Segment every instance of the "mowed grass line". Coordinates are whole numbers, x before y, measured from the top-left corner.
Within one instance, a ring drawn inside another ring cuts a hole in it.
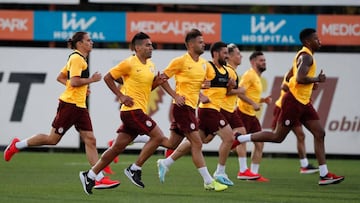
[[[299,175],[299,159],[273,158],[264,158],[261,165],[260,171],[265,177],[270,178],[270,182],[265,183],[242,181],[236,179],[238,168],[237,158],[233,153],[229,158],[226,170],[230,178],[234,181],[235,185],[222,192],[204,191],[202,179],[192,163],[190,156],[186,156],[176,162],[171,168],[166,177],[166,181],[163,185],[158,181],[157,173],[156,160],[164,156],[153,155],[143,167],[142,179],[145,184],[145,189],[138,188],[131,183],[123,173],[124,169],[136,159],[137,155],[121,155],[119,163],[110,165],[116,173],[110,177],[121,181],[121,186],[108,190],[93,190],[94,194],[89,196],[83,192],[78,176],[79,170],[87,170],[89,166],[84,153],[57,153],[35,152],[22,152],[14,156],[11,162],[0,161],[0,202],[14,203],[29,202],[67,202],[151,202],[160,203],[165,202],[178,203],[203,202],[207,203],[234,202],[321,202],[327,203],[332,202],[360,202],[360,177],[359,173],[360,165],[359,160],[352,160],[330,159],[328,163],[330,170],[346,177],[345,181],[339,185],[317,186],[318,174],[308,175]],[[217,156],[206,156],[207,165],[211,174],[215,171],[217,161]],[[315,163],[315,159],[310,161]]]

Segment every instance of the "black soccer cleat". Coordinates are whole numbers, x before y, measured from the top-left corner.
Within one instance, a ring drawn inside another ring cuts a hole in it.
[[[89,195],[92,194],[92,189],[95,185],[95,180],[90,179],[87,175],[88,173],[88,171],[80,171],[79,175],[81,183],[82,183],[83,189],[85,193]]]
[[[145,186],[144,184],[141,180],[141,175],[142,171],[140,170],[131,170],[131,164],[128,168],[124,169],[124,173],[129,179],[132,183],[141,188],[144,188]]]

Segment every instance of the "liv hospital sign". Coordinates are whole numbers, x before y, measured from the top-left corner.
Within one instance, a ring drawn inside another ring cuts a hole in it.
[[[277,45],[297,45],[301,44],[298,38],[299,33],[304,27],[316,28],[316,15],[248,15],[226,14],[222,14],[222,39],[227,42],[242,44]]]

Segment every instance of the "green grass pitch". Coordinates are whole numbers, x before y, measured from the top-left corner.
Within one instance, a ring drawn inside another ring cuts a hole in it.
[[[204,191],[202,179],[192,163],[190,156],[186,156],[179,160],[171,167],[163,185],[159,182],[157,174],[156,160],[164,156],[158,155],[152,156],[143,167],[142,179],[145,185],[144,189],[139,188],[132,184],[123,173],[124,169],[135,160],[137,156],[129,154],[121,155],[117,164],[111,163],[112,168],[116,173],[110,177],[121,181],[120,186],[114,189],[102,190],[93,190],[93,195],[86,195],[83,191],[78,175],[80,170],[88,170],[89,166],[84,153],[76,153],[22,152],[15,155],[10,162],[0,161],[0,202],[13,203],[31,202],[38,203],[48,202],[53,203],[109,202],[150,203],[189,203],[193,202],[200,203],[243,202],[272,202],[277,203],[281,202],[318,203],[345,202],[343,203],[360,202],[360,160],[328,159],[329,170],[337,174],[347,176],[341,184],[325,186],[318,186],[318,174],[304,175],[299,174],[299,160],[294,158],[276,158],[264,157],[260,169],[261,174],[271,180],[266,183],[242,181],[236,179],[238,168],[237,157],[233,154],[229,157],[226,172],[236,185],[223,192]],[[217,156],[206,156],[207,165],[211,175],[214,171],[217,163]],[[316,164],[315,160],[309,160]]]

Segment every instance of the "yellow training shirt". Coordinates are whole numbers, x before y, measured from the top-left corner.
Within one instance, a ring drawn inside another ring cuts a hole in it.
[[[173,59],[167,67],[165,68],[164,73],[170,78],[173,76],[175,76],[176,87],[175,90],[177,94],[185,97],[185,104],[195,109],[198,105],[199,95],[202,84],[205,79],[205,71],[207,66],[209,65],[206,60],[200,57],[198,61],[194,61],[190,55],[187,53],[182,56]]]
[[[234,112],[236,104],[238,97],[237,93],[232,95],[226,95],[222,103],[221,108],[226,111],[231,113]],[[227,68],[230,78],[234,79],[236,82],[238,79],[238,77],[236,72],[234,68],[230,67],[230,65],[229,64]],[[238,85],[237,83],[236,85]]]
[[[155,66],[152,61],[148,59],[145,64],[141,63],[137,56],[133,55],[122,61],[118,64],[112,68],[111,68],[109,72],[114,80],[118,79],[122,76],[124,83],[121,88],[121,92],[126,95],[132,98],[134,102],[134,105],[130,107],[123,105],[121,107],[121,111],[127,111],[131,110],[140,109],[146,114],[150,95],[152,89],[152,85],[155,75]]]
[[[307,84],[299,84],[296,80],[298,72],[297,61],[298,58],[300,54],[305,52],[311,56],[313,57],[312,53],[307,47],[303,47],[296,55],[296,56],[293,61],[294,76],[290,79],[289,84],[289,89],[290,91],[297,100],[304,105],[309,103],[310,101],[311,96],[313,88],[313,83]],[[316,62],[314,58],[313,59],[313,63],[310,67],[307,76],[310,77],[315,77],[316,69]]]
[[[73,77],[89,78],[89,74],[88,65],[85,59],[77,49],[73,54],[71,54],[65,66],[61,71],[62,73],[66,69],[68,77],[68,79],[66,83],[66,87],[64,92],[60,95],[59,99],[65,102],[74,104],[78,107],[82,108],[86,108],[86,101],[88,85],[84,85],[79,87],[72,87],[70,84],[70,79]]]
[[[220,108],[223,106],[224,100],[226,96],[227,91],[227,87],[211,87],[203,90],[203,94],[209,98],[210,102],[206,103],[200,103],[199,107],[202,108],[209,108],[214,109],[220,112]],[[206,79],[211,81],[212,80],[216,77],[216,73],[213,66],[211,65],[207,67],[206,74]],[[221,75],[226,75],[224,74],[228,73],[228,79],[231,78],[235,79],[234,78],[233,72],[229,73],[229,71],[227,67],[216,67],[218,71]],[[234,104],[233,107],[234,109]]]
[[[251,68],[245,72],[242,76],[239,85],[239,87],[243,87],[246,91],[245,90],[245,95],[250,99],[256,103],[260,103],[262,91],[262,85],[260,76],[259,76],[253,68]],[[238,102],[238,108],[241,112],[251,116],[255,116],[256,114],[255,110],[254,110],[253,106],[239,99]]]

